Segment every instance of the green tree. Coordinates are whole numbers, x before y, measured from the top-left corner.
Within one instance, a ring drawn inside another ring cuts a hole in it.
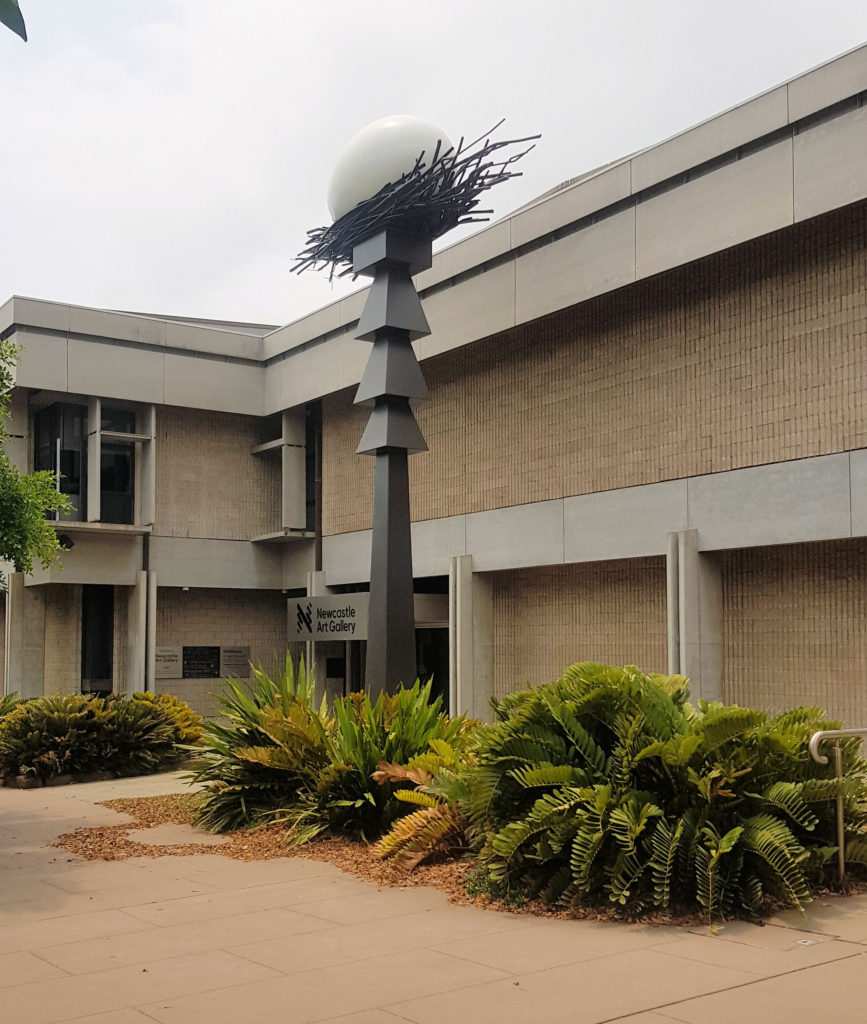
[[[53,524],[45,516],[50,511],[69,512],[72,507],[68,498],[57,491],[55,475],[48,470],[22,475],[11,463],[5,450],[7,435],[6,424],[9,414],[9,396],[14,383],[13,369],[21,352],[8,338],[0,341],[0,561],[11,563],[16,571],[30,572],[36,559],[45,569],[58,559],[61,549]]]
[[[0,24],[2,24],[18,35],[26,42],[27,36],[24,20],[19,7],[18,0],[0,0]]]

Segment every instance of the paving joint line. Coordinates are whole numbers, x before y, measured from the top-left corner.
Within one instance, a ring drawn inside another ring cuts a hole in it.
[[[741,989],[779,978],[826,966],[828,964],[816,964],[798,968],[761,978],[757,978],[737,984],[730,985],[671,1002],[643,1008],[629,1013],[601,1019],[594,1024],[611,1024],[647,1013],[653,1013],[666,1010],[691,1001]],[[841,957],[828,963],[834,963],[856,958],[867,954],[867,950]],[[678,1018],[673,1018],[681,1024],[689,1024]]]

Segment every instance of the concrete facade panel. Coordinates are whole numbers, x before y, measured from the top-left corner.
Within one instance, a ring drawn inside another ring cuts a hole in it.
[[[68,390],[73,392],[110,398],[118,398],[151,403],[160,403],[164,401],[163,385],[164,356],[162,352],[123,347],[119,345],[99,344],[71,338],[68,343]]]
[[[792,143],[789,139],[702,175],[677,188],[638,204],[636,227],[636,277],[645,277],[711,254],[789,225],[793,223]]]
[[[523,323],[635,281],[635,208],[611,216],[518,258],[515,265],[516,322]]]
[[[332,390],[356,385],[360,382],[372,348],[371,343],[354,338],[351,334],[345,334],[340,339],[342,372],[338,387]]]
[[[616,559],[665,554],[668,533],[687,529],[687,481],[681,480],[572,497],[564,499],[564,557],[566,562],[585,562],[608,559]]]
[[[256,360],[263,359],[263,343],[262,338],[241,333],[233,333],[230,328],[222,328],[171,321],[165,321],[165,343],[169,347]]]
[[[215,410],[222,412],[259,416],[264,415],[264,369],[258,366],[240,365],[213,359],[189,357],[169,353],[165,354],[165,384],[164,397],[157,400],[169,405],[182,405],[186,407]]]
[[[752,99],[664,142],[634,156],[631,160],[633,194],[640,191],[785,126],[788,122],[788,100],[786,86],[781,86]]]
[[[529,209],[515,213],[510,219],[512,248],[517,248],[628,197],[631,191],[631,178],[629,161],[625,161],[615,166],[592,174],[572,185],[533,204]]]
[[[856,537],[867,537],[867,450],[858,450],[850,453],[849,459],[850,477],[851,523],[851,536]]]
[[[850,204],[867,197],[867,107],[862,107],[796,136],[794,140],[794,205],[796,220],[802,220]]]
[[[433,285],[452,278],[485,262],[507,253],[512,248],[510,220],[504,220],[484,228],[467,238],[446,247],[434,254],[433,266],[417,275],[415,279],[416,288],[421,291]]]
[[[76,334],[90,335],[98,337],[105,337],[151,345],[164,346],[166,337],[166,322],[162,320],[85,307],[73,306],[69,308],[69,331]]]
[[[14,296],[12,300],[11,323],[25,324],[30,327],[61,331],[65,332],[69,330],[70,316],[70,306],[65,304]]]
[[[466,526],[465,517],[460,516],[450,518],[424,521],[413,524],[411,532],[414,577],[448,576],[450,560],[454,555],[464,555],[466,544]]]
[[[849,455],[839,454],[695,478],[688,481],[689,528],[699,530],[699,547],[703,550],[771,545],[795,542],[850,537]]]
[[[281,590],[284,586],[282,548],[275,544],[256,544],[240,541],[171,537],[152,537],[151,542],[150,566],[156,572],[159,586],[253,590],[260,589]]]
[[[323,568],[325,572],[327,585],[331,586],[368,581],[370,576],[372,549],[372,535],[370,529],[355,532],[323,537]]]
[[[424,308],[431,330],[431,335],[422,339],[420,345],[421,358],[424,359],[463,345],[470,341],[502,331],[515,324],[515,270],[512,262],[497,267],[481,275],[433,293],[425,299]]]
[[[69,391],[67,370],[68,362],[67,337],[44,335],[29,330],[16,332],[13,339],[22,349],[21,356],[15,371],[16,381],[19,386],[63,392]]]
[[[482,572],[515,567],[548,565],[562,563],[564,559],[563,524],[563,501],[549,501],[471,514],[466,517],[466,554],[472,555],[474,571]]]
[[[38,567],[27,579],[28,585],[75,584],[99,584],[129,586],[135,583],[137,573],[142,567],[142,536],[103,533],[96,535],[71,530],[67,535],[72,542],[72,547],[63,553],[61,561],[44,570]],[[63,533],[62,525],[58,532]]]
[[[793,122],[817,112],[845,98],[867,90],[867,47],[862,46],[802,75],[788,83],[789,107],[789,120]]]
[[[327,333],[337,330],[341,325],[339,304],[334,302],[269,334],[262,343],[263,358],[268,359],[284,351],[291,349]]]

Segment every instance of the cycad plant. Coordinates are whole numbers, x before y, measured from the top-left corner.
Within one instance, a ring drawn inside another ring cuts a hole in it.
[[[406,767],[382,761],[372,778],[380,784],[390,783],[408,788],[396,788],[394,798],[418,809],[397,820],[376,846],[376,853],[381,859],[391,858],[404,869],[411,870],[424,861],[463,855],[472,846],[472,831],[466,813],[469,797],[467,773],[472,757],[465,749],[466,738],[475,723],[453,745],[439,739],[430,740],[430,751],[413,758]]]
[[[411,689],[402,688],[392,695],[381,693],[373,704],[366,693],[358,693],[334,702],[334,725],[326,740],[330,763],[318,782],[318,803],[331,829],[369,840],[376,840],[409,809],[396,795],[405,783],[386,778],[379,784],[372,778],[382,762],[402,765],[429,751],[433,741],[441,740],[448,744],[454,743],[466,728],[465,717],[449,718],[441,709],[441,698],[431,699],[431,681],[423,685],[418,680]]]
[[[858,742],[844,741],[844,779],[839,783],[809,757],[807,744],[813,731],[837,727],[816,708],[801,708],[773,717],[760,711],[700,702],[697,710],[687,704],[687,682],[682,676],[646,676],[637,669],[586,663],[571,666],[557,682],[506,697],[497,707],[498,721],[476,735],[477,764],[470,776],[470,817],[484,839],[480,861],[494,881],[568,907],[608,901],[633,913],[646,908],[705,908],[710,918],[733,915],[755,916],[766,895],[785,905],[802,907],[834,852],[834,799],[839,791],[846,797],[850,861],[864,862],[865,763],[860,759]]]
[[[319,775],[328,763],[325,740],[331,725],[324,699],[317,708],[314,704],[314,673],[307,671],[302,657],[297,673],[288,652],[283,670],[272,678],[260,668],[254,668],[250,687],[235,678],[227,680],[225,692],[217,698],[225,721],[213,720],[205,724],[205,744],[191,772],[191,780],[208,784],[196,809],[198,823],[217,833],[274,819],[285,807],[305,802],[315,790]]]

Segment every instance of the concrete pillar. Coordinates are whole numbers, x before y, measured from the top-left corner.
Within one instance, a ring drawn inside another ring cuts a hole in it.
[[[322,647],[311,641],[306,641],[305,646],[305,663],[308,669],[314,668],[316,672],[316,678],[315,701],[317,706],[325,693],[325,685],[326,667],[324,663],[320,666],[316,664],[317,650]],[[315,597],[327,595],[330,591],[326,584],[324,571],[312,571],[307,573],[306,592],[308,596]]]
[[[148,572],[138,571],[135,584],[127,589],[128,600],[127,619],[127,681],[126,690],[128,694],[144,690],[146,686],[147,664],[147,624]]]
[[[722,583],[718,558],[712,553],[701,553],[698,548],[698,531],[688,530],[669,536],[668,582],[669,669],[690,677],[692,700],[702,698],[708,701],[722,700]],[[677,582],[676,590],[673,584],[673,576]]]
[[[472,573],[472,555],[464,555],[451,558],[449,577],[449,644],[450,666],[450,708],[453,714],[466,711],[471,717],[490,720],[490,699],[493,694],[493,609],[492,584],[488,576]]]
[[[282,467],[281,512],[281,529],[302,530],[306,528],[307,510],[306,479],[306,432],[305,413],[304,408],[284,411],[282,415],[282,445],[281,449]]]
[[[137,454],[140,453],[139,466],[137,470],[137,476],[139,489],[138,508],[140,524],[152,525],[155,519],[155,483],[156,405],[150,405],[139,414],[139,432],[148,436],[149,440],[137,445]]]
[[[44,587],[25,587],[25,573],[10,573],[7,577],[6,614],[6,665],[5,680],[6,692],[15,692],[24,697],[42,696],[44,692],[45,624]]]
[[[145,690],[155,693],[156,687],[155,682],[157,634],[156,626],[157,620],[157,600],[158,596],[156,572],[151,570],[146,573],[146,622],[145,633],[146,639],[145,648],[146,652],[145,661]]]

